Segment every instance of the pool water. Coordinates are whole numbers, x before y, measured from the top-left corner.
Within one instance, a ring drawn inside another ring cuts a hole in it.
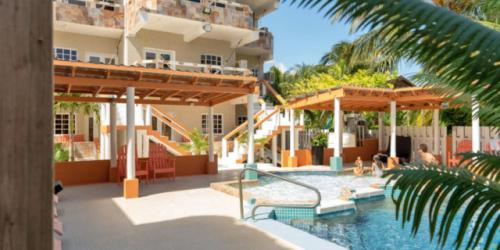
[[[435,240],[432,242],[430,241],[427,217],[425,215],[418,233],[415,238],[411,235],[411,223],[402,228],[400,220],[396,221],[395,216],[395,208],[391,199],[382,197],[377,200],[364,201],[355,203],[357,207],[355,212],[347,212],[338,214],[334,214],[318,217],[312,221],[304,220],[295,220],[281,221],[285,223],[319,237],[333,242],[344,247],[355,250],[361,249],[378,250],[385,250],[396,249],[400,250],[421,249],[440,249]],[[454,223],[450,231],[448,243],[443,249],[455,249],[453,244],[458,228],[458,223]],[[500,239],[500,232],[497,233],[491,249],[497,249]]]
[[[385,184],[385,180],[377,177],[369,176],[365,176],[359,177],[351,175],[337,175],[332,172],[311,172],[295,172],[279,173],[279,175],[316,187],[320,191],[323,201],[331,201],[339,198],[342,187],[348,187],[352,189],[365,188],[375,183],[380,184]],[[259,186],[250,187],[246,187],[245,191],[250,193],[255,197],[260,199],[286,201],[291,202],[310,201],[316,199],[316,195],[313,191],[297,185],[283,181],[267,176],[259,176]]]

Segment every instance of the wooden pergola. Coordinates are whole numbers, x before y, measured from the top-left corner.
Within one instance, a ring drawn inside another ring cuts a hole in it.
[[[56,94],[55,101],[90,102],[109,102],[113,100],[118,103],[126,103],[125,95],[127,87],[135,87],[136,104],[142,104],[189,105],[202,106],[211,106],[255,92],[257,79],[253,77],[203,73],[139,67],[100,64],[54,60],[54,90]]]
[[[394,89],[373,88],[346,86],[342,86],[324,90],[311,94],[297,97],[289,101],[289,109],[314,110],[334,110],[334,120],[335,142],[337,147],[334,151],[334,156],[330,160],[330,165],[333,170],[341,171],[343,167],[342,153],[343,137],[342,121],[343,111],[352,111],[357,112],[370,111],[379,113],[379,139],[383,136],[383,116],[386,111],[390,111],[390,124],[391,128],[390,141],[390,165],[398,161],[396,154],[396,110],[434,110],[433,115],[433,133],[436,134],[439,132],[438,122],[439,118],[439,110],[444,102],[449,102],[450,98],[440,94],[436,91],[430,88],[416,87],[406,87]],[[434,145],[439,145],[439,138],[435,136]],[[383,150],[381,140],[379,140],[379,150]]]
[[[249,114],[253,115],[253,94],[259,91],[256,85],[257,79],[253,77],[180,71],[174,70],[100,64],[54,60],[53,65],[55,101],[110,103],[110,156],[111,167],[116,167],[117,159],[116,124],[116,103],[126,103],[127,131],[127,147],[126,178],[123,183],[124,193],[124,198],[134,198],[139,197],[139,182],[135,174],[135,104],[179,105],[194,106],[208,106],[208,117],[212,117],[214,110],[213,106],[240,97],[247,96],[248,100]],[[214,150],[213,119],[208,119],[209,162],[207,164],[208,172],[217,172]],[[249,115],[249,120],[253,117]]]
[[[450,101],[448,99],[429,88],[415,87],[393,89],[356,87],[350,86],[343,86],[320,91],[317,93],[297,97],[289,101],[291,108],[307,110],[334,110],[334,99],[338,97],[341,101],[341,110],[358,112],[367,111],[383,112],[389,109],[388,102],[395,101],[397,110],[419,110],[440,109],[442,103]]]

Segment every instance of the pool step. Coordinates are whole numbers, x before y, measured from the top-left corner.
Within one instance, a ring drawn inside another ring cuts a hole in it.
[[[385,190],[371,187],[366,187],[368,188],[360,188],[356,189],[356,192],[352,194],[352,198],[356,200],[358,199],[362,199],[371,198],[379,196],[384,196],[385,194]]]
[[[316,211],[318,215],[326,214],[330,213],[343,211],[348,210],[355,209],[355,202],[351,200],[347,200],[335,199],[337,200],[327,201],[323,201],[319,207],[317,207]]]

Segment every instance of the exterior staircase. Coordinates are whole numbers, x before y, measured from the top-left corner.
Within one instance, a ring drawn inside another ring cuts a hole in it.
[[[181,142],[174,141],[167,136],[163,136],[160,129],[154,130],[152,126],[147,127],[147,134],[150,140],[161,145],[165,146],[168,151],[174,155],[179,156],[186,155],[190,155],[192,153],[181,147]],[[190,143],[189,133],[185,126],[179,122],[175,120],[175,118],[168,114],[164,113],[157,109],[151,106],[152,112],[152,116],[156,118],[159,122],[159,126],[156,128],[161,128],[163,123],[169,127],[174,131],[180,134],[185,143]]]

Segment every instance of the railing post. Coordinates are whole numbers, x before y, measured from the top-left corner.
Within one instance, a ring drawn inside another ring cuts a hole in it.
[[[223,138],[222,141],[222,155],[221,157],[224,161],[227,157],[228,153],[227,149],[228,151],[227,146],[227,139]]]

